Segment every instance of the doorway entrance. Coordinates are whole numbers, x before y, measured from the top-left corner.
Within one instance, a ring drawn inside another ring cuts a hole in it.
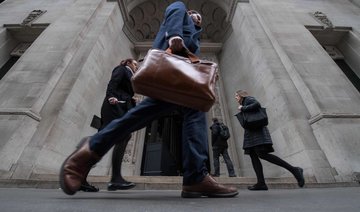
[[[170,114],[152,122],[151,124],[146,127],[146,130],[141,170],[141,175],[146,176],[177,176],[182,175],[182,162],[181,158],[182,150],[181,152],[182,126],[183,120],[181,115],[177,112],[174,112]]]

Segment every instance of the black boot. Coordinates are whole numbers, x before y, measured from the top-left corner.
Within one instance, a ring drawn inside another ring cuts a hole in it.
[[[83,183],[82,183],[79,189],[79,191],[90,192],[98,192],[99,190],[100,189],[90,184],[86,181]]]
[[[250,186],[249,185],[248,190],[254,191],[259,190],[268,190],[268,188],[266,184],[264,183],[258,183],[252,186]]]
[[[107,189],[110,191],[121,190],[127,190],[135,187],[136,185],[135,183],[126,181],[125,180],[122,182],[109,182],[108,185]]]
[[[298,183],[299,188],[300,187],[303,187],[305,183],[304,177],[303,174],[303,169],[299,167],[295,167],[294,176],[296,179]]]

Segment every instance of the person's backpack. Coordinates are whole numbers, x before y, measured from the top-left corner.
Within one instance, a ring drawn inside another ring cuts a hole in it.
[[[220,134],[219,132],[220,137],[222,140],[226,140],[230,138],[230,133],[228,127],[222,123],[221,122],[219,126],[220,128]]]

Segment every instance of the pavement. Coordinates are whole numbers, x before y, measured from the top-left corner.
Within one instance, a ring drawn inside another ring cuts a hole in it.
[[[233,198],[207,198],[185,199],[180,197],[181,190],[137,190],[117,191],[113,192],[102,190],[96,193],[91,193],[79,192],[72,196],[65,195],[60,189],[11,188],[0,188],[0,212],[32,212],[67,211],[71,212],[82,211],[90,212],[95,211],[100,211],[104,212],[111,211],[152,212],[172,211],[176,212],[185,211],[205,211],[209,212],[228,211],[260,212],[264,211],[269,212],[316,212],[356,212],[360,211],[360,186],[353,187],[311,188],[281,189],[271,189],[267,191],[250,191],[246,189],[239,189],[239,195]]]

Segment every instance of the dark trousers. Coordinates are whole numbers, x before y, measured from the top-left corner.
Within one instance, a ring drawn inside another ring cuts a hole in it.
[[[130,135],[122,142],[118,142],[120,143],[115,144],[112,155],[112,173],[111,180],[109,181],[114,182],[121,183],[126,181],[123,177],[121,171],[122,163],[126,147],[128,143],[131,138],[131,135]]]
[[[183,185],[189,185],[200,182],[201,182],[206,174],[208,174],[208,170],[206,166],[208,159],[208,145],[206,117],[204,112],[199,111],[189,108],[180,106],[170,103],[150,98],[146,98],[135,107],[128,111],[123,117],[114,120],[103,129],[93,136],[90,141],[90,149],[101,156],[105,155],[117,142],[124,142],[125,138],[135,131],[141,129],[149,124],[154,120],[159,118],[164,115],[177,109],[183,114],[182,149],[183,151],[182,155],[184,172],[183,177]]]
[[[219,159],[220,155],[222,155],[226,164],[229,176],[235,176],[235,173],[233,165],[229,155],[226,147],[213,147],[214,165],[215,172],[214,173],[215,176],[219,176],[220,174],[220,164]]]
[[[106,127],[109,123],[115,119],[122,117],[129,109],[133,107],[130,103],[120,104],[116,104],[114,105],[110,104],[107,97],[105,97],[102,105],[101,112],[101,117],[102,125],[99,131]],[[125,140],[116,144],[115,145],[113,149],[112,158],[112,169],[111,182],[118,183],[122,183],[127,181],[123,178],[121,171],[122,163],[127,144],[131,138],[131,133]]]

